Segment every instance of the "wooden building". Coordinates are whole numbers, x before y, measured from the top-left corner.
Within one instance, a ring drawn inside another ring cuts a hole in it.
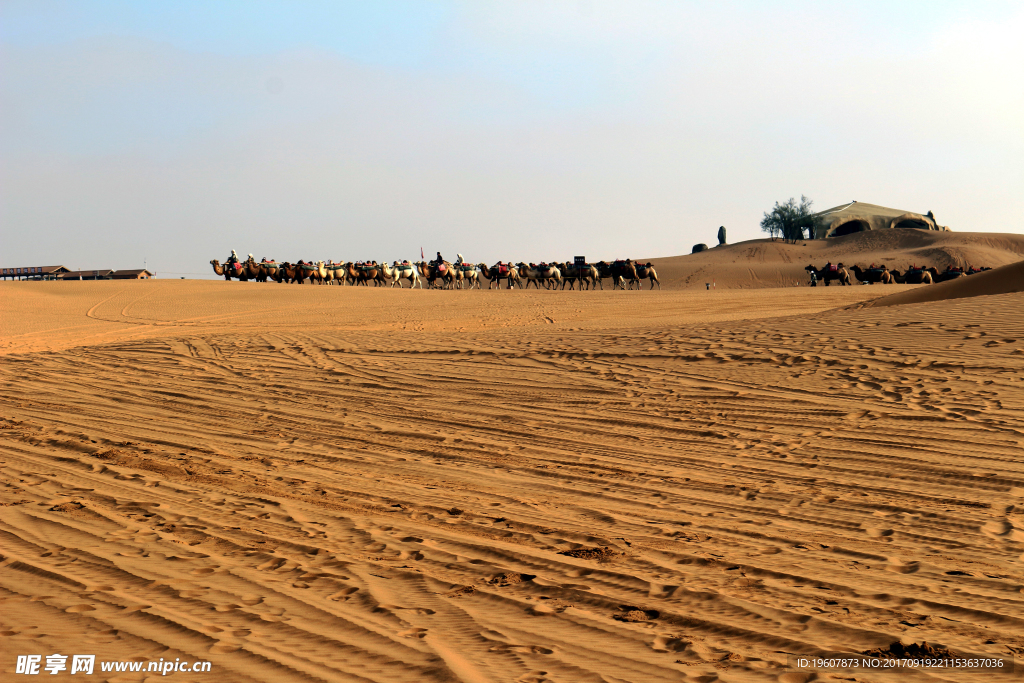
[[[24,267],[0,268],[0,277],[4,280],[9,278],[14,279],[58,279],[64,274],[70,272],[65,266],[37,266],[35,267]]]
[[[58,279],[65,280],[107,280],[111,279],[114,271],[110,269],[100,269],[98,270],[70,271],[62,274]]]
[[[145,269],[133,269],[131,270],[120,270],[114,271],[111,277],[116,280],[123,279],[151,279],[153,274]]]

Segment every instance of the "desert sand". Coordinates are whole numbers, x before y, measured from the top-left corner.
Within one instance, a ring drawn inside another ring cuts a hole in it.
[[[1005,276],[931,286],[784,287],[752,289],[737,256],[735,276],[718,276],[716,292],[683,288],[692,265],[663,268],[679,289],[660,292],[420,292],[205,281],[0,283],[0,671],[13,675],[16,654],[95,654],[99,660],[208,660],[213,673],[166,679],[205,681],[809,681],[814,677],[787,668],[788,655],[862,651],[925,641],[965,654],[1024,655],[1024,293],[1000,292]],[[896,672],[817,673],[818,680],[995,680],[989,673]],[[159,680],[152,674],[98,673],[89,680]],[[885,305],[943,287],[940,300]],[[787,276],[789,266],[759,265],[755,253],[748,268]],[[982,246],[1004,262],[1008,251]]]

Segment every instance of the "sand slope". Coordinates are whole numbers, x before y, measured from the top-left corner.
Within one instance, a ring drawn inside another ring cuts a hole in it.
[[[990,654],[1024,653],[1024,515],[1024,294],[1006,294],[900,307],[842,309],[884,289],[864,287],[721,292],[537,294],[525,296],[427,294],[208,283],[151,282],[132,290],[101,282],[73,291],[3,287],[4,307],[22,312],[12,330],[6,315],[0,371],[0,637],[3,672],[13,673],[14,654],[92,652],[103,658],[209,659],[217,681],[798,681],[787,673],[786,654],[865,650],[903,639]],[[928,680],[994,680],[985,674],[935,675]],[[871,673],[855,680],[910,680],[905,673]],[[49,296],[65,296],[64,304],[39,306]]]
[[[927,287],[922,287],[884,297],[868,303],[869,306],[890,306],[982,296],[987,296],[1024,291],[1024,261],[988,271]]]
[[[874,263],[903,271],[911,264],[934,266],[943,271],[947,265],[990,267],[994,268],[1024,259],[1024,234],[941,232],[912,229],[896,229],[865,232],[824,240],[809,240],[791,244],[766,239],[748,241],[711,249],[697,254],[640,260],[654,263],[663,285],[668,288],[704,288],[704,283],[715,281],[718,288],[749,288],[806,285],[808,280],[804,267],[811,263],[820,269],[828,259],[850,266],[859,265],[864,268]]]

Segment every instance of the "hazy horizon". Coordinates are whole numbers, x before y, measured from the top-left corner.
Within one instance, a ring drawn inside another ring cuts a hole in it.
[[[758,221],[775,202],[807,194],[819,210],[855,200],[934,215],[956,232],[1022,232],[1018,217],[1024,208],[1024,7],[1016,3],[774,3],[521,2],[240,3],[0,2],[0,266],[63,265],[73,268],[147,268],[162,277],[213,276],[207,262],[232,250],[280,259],[399,259],[461,252],[474,261],[667,256],[688,253],[695,242],[715,243],[718,225],[726,225],[730,242],[762,237]]]

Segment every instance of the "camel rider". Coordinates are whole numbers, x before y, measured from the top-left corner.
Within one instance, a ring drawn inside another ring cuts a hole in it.
[[[463,254],[459,253],[457,255],[457,259],[455,263],[456,266],[461,266],[464,262]]]
[[[231,254],[227,261],[227,265],[232,265],[238,263],[239,259],[235,250],[231,249]]]
[[[433,263],[433,265],[437,266],[443,263],[443,258],[440,252],[438,251],[436,256],[436,260]]]

